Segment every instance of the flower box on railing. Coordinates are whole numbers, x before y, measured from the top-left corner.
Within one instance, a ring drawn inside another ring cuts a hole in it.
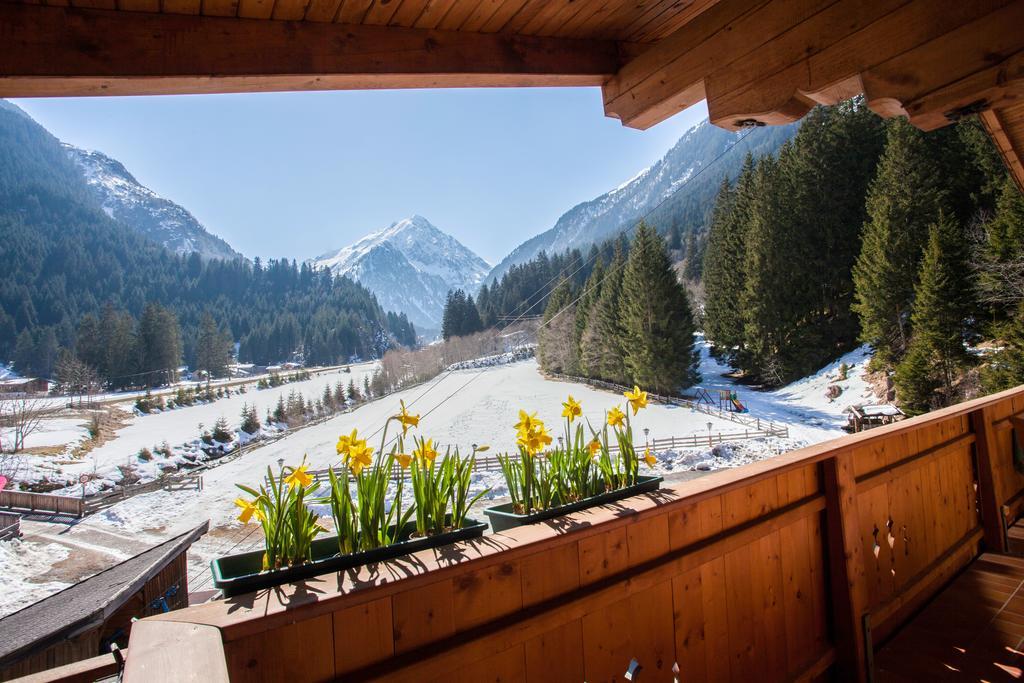
[[[550,519],[589,508],[657,490],[664,479],[659,476],[638,476],[636,484],[611,491],[570,503],[555,506],[527,514],[514,513],[513,502],[487,508],[484,511],[488,518],[493,531],[497,532]]]
[[[311,561],[297,565],[273,570],[262,570],[264,553],[262,549],[214,559],[211,565],[214,586],[222,591],[224,598],[299,581],[321,575],[353,568],[367,564],[396,558],[416,552],[482,536],[487,527],[486,523],[467,519],[462,527],[434,535],[413,537],[416,529],[415,521],[406,524],[399,542],[379,548],[345,554],[339,554],[337,537],[333,536],[316,539],[310,544]]]

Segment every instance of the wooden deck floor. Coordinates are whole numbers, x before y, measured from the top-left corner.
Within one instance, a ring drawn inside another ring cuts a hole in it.
[[[1021,681],[1024,668],[1024,558],[984,553],[976,561],[875,655],[875,681]]]

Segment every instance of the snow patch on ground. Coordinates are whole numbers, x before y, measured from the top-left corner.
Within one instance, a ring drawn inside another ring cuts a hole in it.
[[[0,561],[2,584],[0,588],[0,616],[9,614],[67,587],[65,583],[50,581],[39,581],[38,577],[46,573],[52,565],[67,558],[69,554],[68,548],[55,543],[40,544],[14,539],[9,541],[0,542]]]
[[[175,526],[180,517],[198,501],[200,491],[170,491],[162,490],[151,493],[139,495],[97,513],[90,518],[90,523],[96,523],[132,533],[157,530]]]

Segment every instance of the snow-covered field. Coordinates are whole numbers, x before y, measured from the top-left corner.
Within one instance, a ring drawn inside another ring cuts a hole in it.
[[[296,465],[305,455],[315,469],[337,463],[334,445],[339,435],[357,428],[366,438],[376,433],[404,399],[411,412],[423,415],[417,433],[469,453],[473,443],[491,446],[491,454],[514,448],[514,424],[520,409],[537,412],[557,436],[561,429],[561,403],[569,393],[583,404],[583,418],[600,425],[607,409],[624,403],[620,395],[579,384],[543,379],[533,358],[509,364],[448,372],[431,382],[366,404],[353,411],[296,431],[203,473],[203,491],[158,492],[136,496],[83,520],[62,534],[70,543],[80,534],[97,533],[129,535],[154,544],[209,519],[211,530],[190,552],[191,591],[209,588],[208,562],[215,556],[259,546],[260,538],[255,526],[243,527],[235,520],[236,483],[257,483],[269,465],[276,470],[278,459]],[[701,367],[705,389],[734,388],[753,416],[790,426],[790,437],[751,440],[659,453],[656,471],[663,473],[736,467],[812,443],[840,436],[845,422],[844,407],[865,401],[869,389],[860,375],[869,355],[861,348],[815,374],[774,392],[754,392],[721,376],[727,369],[711,359],[705,348]],[[257,401],[260,416],[282,395],[297,387],[308,393],[350,375],[328,375],[303,383],[237,396],[208,405],[137,418],[113,440],[94,452],[99,467],[116,466],[145,446],[194,438],[200,422],[210,426],[220,415],[235,417],[245,402]],[[709,421],[713,433],[742,431],[743,427],[725,419],[673,405],[652,404],[633,420],[638,440],[646,427],[651,438],[707,433]],[[0,592],[8,596],[0,606],[0,616],[44,595],[48,584],[31,584],[32,569],[0,575]],[[2,549],[4,564],[37,568],[41,544],[30,540]],[[489,498],[506,494],[498,471],[474,474],[474,490],[492,487]],[[825,398],[826,387],[838,383],[843,391],[836,401]],[[838,367],[843,361],[850,367],[847,380],[838,382]],[[358,384],[366,367],[352,373]],[[379,434],[370,443],[379,446]]]
[[[127,412],[128,424],[117,432],[117,436],[91,451],[86,457],[76,460],[46,456],[24,456],[19,478],[35,482],[45,477],[51,481],[77,482],[79,474],[97,475],[89,487],[97,488],[105,482],[109,484],[120,478],[119,466],[131,464],[144,479],[159,475],[160,457],[148,463],[139,463],[137,456],[142,447],[154,451],[165,442],[173,448],[192,442],[211,428],[220,417],[226,418],[231,428],[237,429],[243,404],[254,405],[261,421],[280,399],[294,390],[308,398],[318,398],[326,386],[334,387],[338,381],[347,384],[351,378],[361,390],[364,377],[371,375],[378,365],[374,362],[350,366],[350,373],[339,370],[315,374],[310,379],[261,390],[250,386],[244,394],[235,394],[210,403],[178,408],[148,415],[135,415],[131,400],[118,406]],[[28,446],[67,444],[68,450],[86,436],[85,419],[53,418],[43,423],[43,430],[30,437]]]

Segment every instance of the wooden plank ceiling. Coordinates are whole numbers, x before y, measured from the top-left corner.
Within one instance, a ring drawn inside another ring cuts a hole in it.
[[[583,0],[0,0],[0,97],[434,87],[602,86],[605,113],[643,130],[704,99],[713,123],[729,129],[797,120],[811,108],[864,92],[871,107],[884,116],[905,116],[926,131],[945,125],[966,114],[980,112],[1018,182],[1024,187],[1024,0]]]

